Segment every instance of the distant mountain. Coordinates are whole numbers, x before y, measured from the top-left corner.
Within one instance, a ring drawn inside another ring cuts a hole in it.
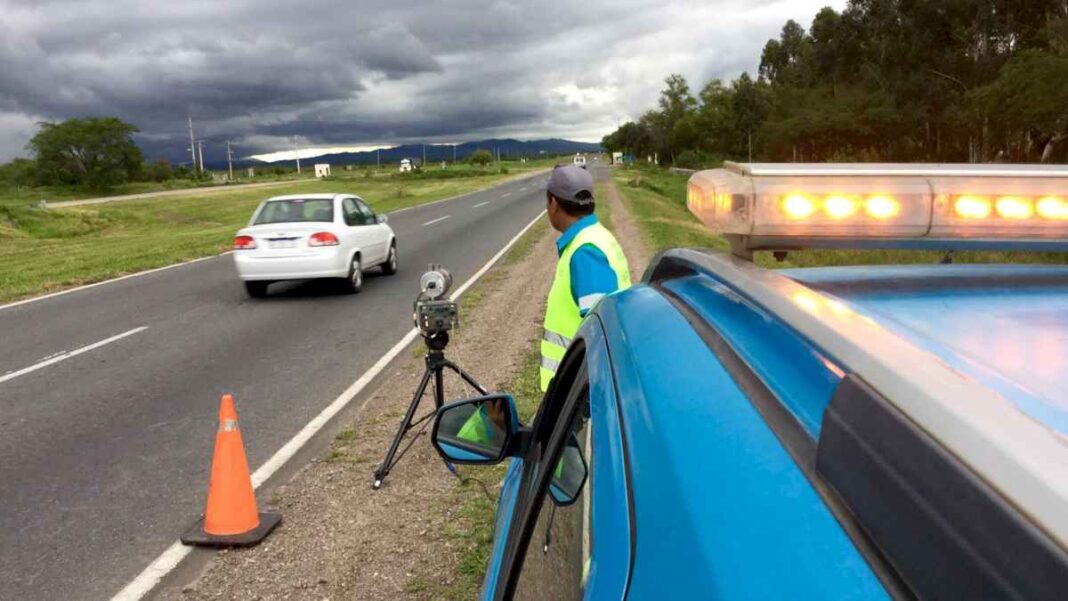
[[[526,141],[511,139],[489,139],[455,145],[455,158],[461,161],[477,150],[484,149],[494,153],[499,152],[502,159],[514,159],[520,157],[535,157],[543,155],[553,155],[602,152],[601,144],[579,142],[562,139],[549,139]],[[395,164],[404,158],[423,159],[423,144],[408,144],[374,151],[352,152],[328,154],[301,160],[302,164],[327,163],[334,165],[359,164],[375,164],[378,160],[383,164]],[[427,144],[425,148],[427,162],[431,163],[454,158],[454,147],[450,145]],[[294,165],[296,161],[275,161],[269,163],[252,159],[242,159],[241,165],[274,165],[287,166]],[[226,168],[225,161],[220,165],[206,160],[208,168]],[[235,167],[239,164],[235,160]]]

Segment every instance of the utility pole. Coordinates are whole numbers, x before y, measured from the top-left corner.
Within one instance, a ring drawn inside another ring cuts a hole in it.
[[[300,174],[301,170],[299,152],[299,146],[297,143],[297,139],[294,135],[293,141],[295,152],[296,165],[297,173]]]
[[[201,173],[204,171],[203,148],[203,140],[199,140],[197,141],[199,152],[199,160],[200,166],[199,170]]]
[[[425,142],[422,146],[422,163],[425,168],[426,165],[426,146]]]
[[[232,181],[233,179],[232,158],[231,143],[228,139],[226,143],[227,147],[228,166],[229,176],[229,180]]]
[[[380,148],[379,148],[377,149],[376,150],[376,170],[380,170]]]
[[[190,152],[191,152],[193,168],[196,169],[197,165],[196,145],[195,142],[193,127],[191,116],[189,116],[188,119],[189,130],[190,140]]]
[[[457,155],[457,145],[453,143],[453,163],[456,163]]]

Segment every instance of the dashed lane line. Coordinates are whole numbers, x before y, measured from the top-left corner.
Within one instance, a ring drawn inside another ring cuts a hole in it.
[[[25,375],[104,346],[111,343],[127,337],[141,332],[148,329],[146,325],[128,331],[68,352],[61,352],[26,368],[0,376],[0,384],[14,379],[20,376]]]
[[[427,222],[423,224],[422,223],[423,227],[429,226],[436,223],[443,221],[450,218],[451,216],[452,215],[447,215]]]

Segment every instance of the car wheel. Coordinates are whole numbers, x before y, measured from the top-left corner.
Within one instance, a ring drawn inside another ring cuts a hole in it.
[[[358,255],[355,255],[350,266],[349,274],[344,283],[344,287],[347,292],[354,294],[360,292],[363,283],[362,264]]]
[[[267,288],[269,284],[268,282],[260,281],[246,281],[244,284],[248,296],[255,298],[264,298],[267,294]]]
[[[394,240],[391,244],[386,261],[381,268],[383,274],[388,275],[392,275],[396,273],[398,269],[398,262],[396,244]]]

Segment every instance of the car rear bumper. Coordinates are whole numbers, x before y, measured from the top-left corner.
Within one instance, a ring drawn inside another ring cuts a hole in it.
[[[244,281],[266,281],[348,277],[349,261],[338,249],[321,249],[313,254],[284,257],[265,257],[239,251],[233,252],[234,262],[240,279]]]

